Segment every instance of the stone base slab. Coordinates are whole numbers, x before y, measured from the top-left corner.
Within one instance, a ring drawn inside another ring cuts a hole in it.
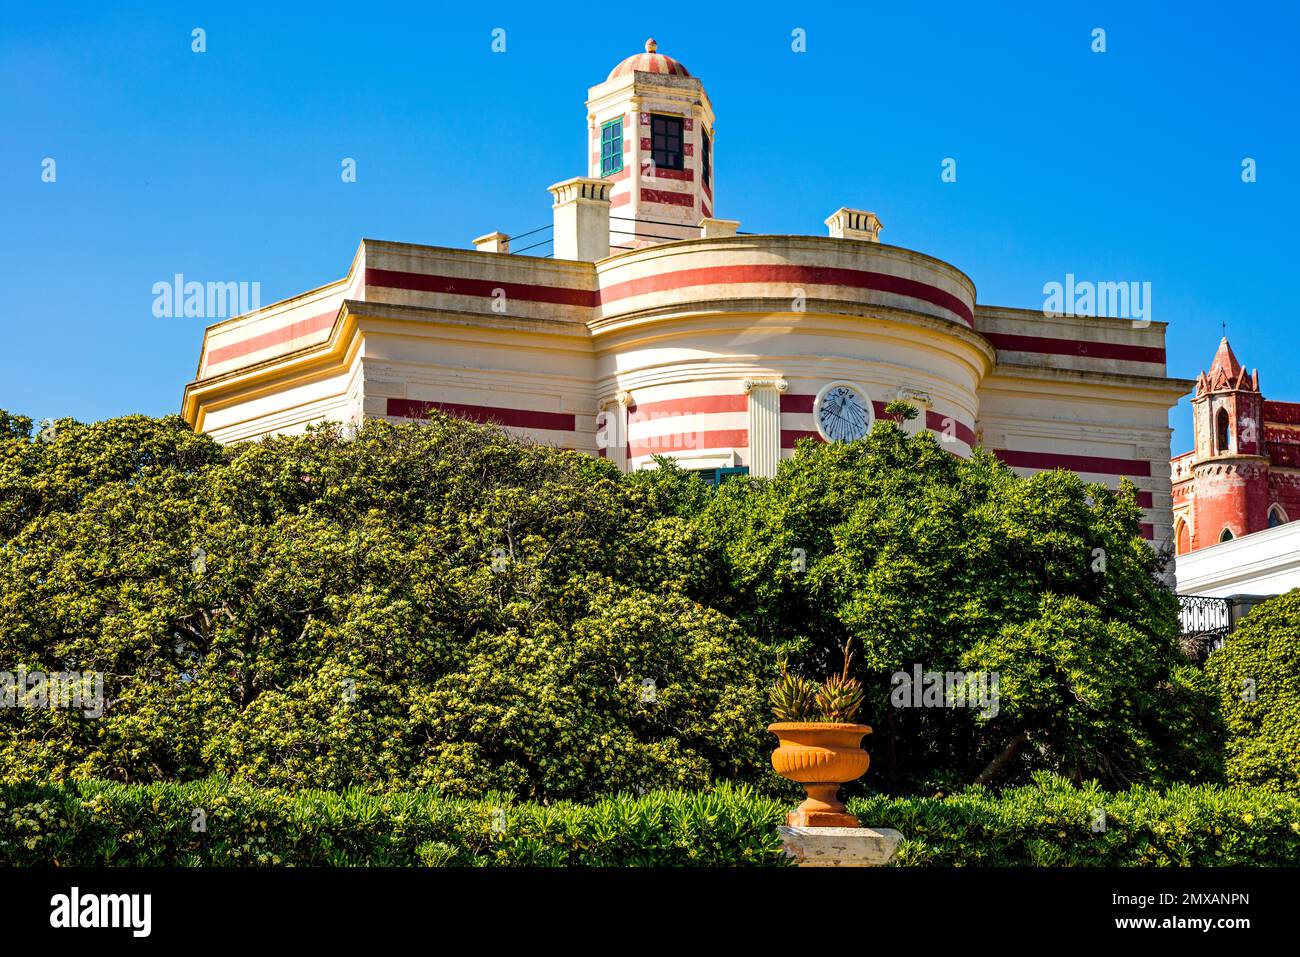
[[[782,838],[787,856],[794,858],[800,867],[861,867],[886,865],[892,859],[903,836],[900,832],[889,828],[779,826],[778,831]]]

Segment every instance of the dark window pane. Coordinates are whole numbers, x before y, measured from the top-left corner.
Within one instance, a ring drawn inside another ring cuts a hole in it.
[[[679,170],[684,168],[682,148],[682,136],[683,120],[679,117],[652,115],[652,142],[653,160],[656,166],[660,168]]]

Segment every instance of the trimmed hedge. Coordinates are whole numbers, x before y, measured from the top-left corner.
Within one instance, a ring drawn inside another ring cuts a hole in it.
[[[212,780],[139,786],[92,782],[57,785],[20,784],[0,787],[0,865],[379,866],[779,866],[786,863],[777,832],[788,806],[745,787],[721,786],[709,792],[662,792],[609,798],[590,805],[457,800],[422,791],[381,795],[305,791],[292,794]],[[898,828],[905,836],[897,863],[906,866],[1047,866],[1300,865],[1300,798],[1259,789],[1178,787],[1162,793],[1139,787],[1117,795],[1039,774],[1033,784],[997,795],[977,788],[946,798],[866,797],[849,802],[865,824]],[[1100,808],[1105,810],[1105,830],[1093,830]],[[203,810],[205,831],[195,831],[197,809]]]
[[[657,792],[638,797],[619,796],[588,805],[560,802],[545,805],[513,802],[508,796],[480,801],[450,799],[431,792],[406,792],[377,795],[315,791],[283,792],[214,780],[139,786],[99,782],[0,786],[0,865],[252,866],[717,866],[785,863],[776,824],[784,818],[783,805],[748,788],[723,786],[708,792]],[[201,808],[205,832],[194,830]]]
[[[944,798],[895,798],[876,796],[849,801],[849,809],[864,822],[896,828],[906,837],[897,852],[900,866],[1275,866],[1300,864],[1300,799],[1259,788],[1226,788],[1218,786],[1175,786],[1163,792],[1138,786],[1115,794],[1091,785],[1077,787],[1058,777],[1037,773],[1031,785],[996,793],[975,787]]]

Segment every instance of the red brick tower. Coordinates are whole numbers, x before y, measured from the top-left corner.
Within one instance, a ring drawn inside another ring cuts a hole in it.
[[[1209,371],[1199,375],[1193,400],[1195,450],[1173,460],[1175,527],[1178,553],[1184,553],[1264,529],[1269,525],[1270,495],[1270,459],[1265,449],[1264,406],[1257,369],[1248,373],[1237,360],[1225,336],[1221,341]]]

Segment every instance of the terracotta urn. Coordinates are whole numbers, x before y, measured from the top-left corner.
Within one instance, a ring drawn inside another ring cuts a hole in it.
[[[789,825],[799,827],[859,827],[858,818],[847,813],[838,796],[840,785],[860,778],[868,770],[870,759],[859,743],[873,729],[864,724],[817,722],[777,722],[767,729],[777,735],[780,743],[772,755],[772,766],[779,775],[804,785],[808,798],[787,816]]]

